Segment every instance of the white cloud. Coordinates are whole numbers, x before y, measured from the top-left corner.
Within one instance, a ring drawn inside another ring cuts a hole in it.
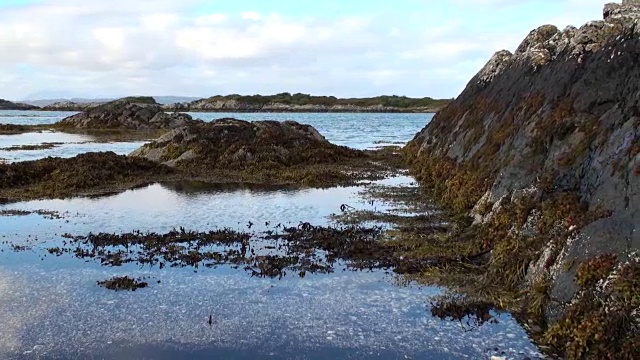
[[[0,10],[0,65],[5,73],[0,85],[0,97],[18,99],[33,93],[71,93],[77,96],[116,96],[134,94],[174,94],[204,96],[220,93],[270,93],[283,91],[352,96],[364,96],[388,93],[428,96],[454,97],[466,82],[496,50],[504,48],[514,49],[530,28],[523,28],[520,32],[500,33],[493,28],[474,28],[458,17],[438,17],[436,22],[429,13],[413,13],[406,22],[380,14],[343,15],[330,18],[308,16],[292,17],[274,13],[212,11],[193,15],[192,6],[208,3],[203,0],[113,0],[109,1],[63,0],[46,0],[37,4]],[[475,5],[487,8],[504,6],[503,0],[476,0]],[[567,7],[565,12],[552,15],[559,19],[580,20],[581,16]]]
[[[261,15],[259,13],[255,12],[244,12],[240,14],[243,19],[248,20],[258,21],[261,19]]]

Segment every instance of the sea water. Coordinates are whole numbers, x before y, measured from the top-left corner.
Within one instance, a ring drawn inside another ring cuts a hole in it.
[[[63,234],[83,235],[101,232],[166,232],[178,227],[200,231],[224,228],[247,230],[251,221],[253,231],[264,231],[269,223],[331,225],[330,216],[346,204],[356,209],[381,210],[382,204],[371,204],[361,196],[359,186],[301,190],[264,186],[196,186],[176,183],[151,185],[109,196],[31,201],[0,205],[0,210],[55,211],[60,217],[42,215],[0,216],[0,359],[247,359],[262,358],[285,359],[486,359],[495,354],[512,359],[539,358],[539,350],[509,313],[493,313],[497,322],[477,326],[431,317],[429,299],[445,290],[437,287],[400,284],[391,270],[351,271],[337,263],[333,273],[284,276],[280,279],[251,277],[246,271],[228,266],[212,268],[162,268],[128,264],[118,267],[105,267],[96,261],[49,254],[47,248],[61,244]],[[330,142],[358,148],[373,148],[380,145],[405,143],[430,120],[431,114],[243,114],[197,113],[192,115],[207,120],[228,116],[243,119],[295,120],[315,126]],[[72,156],[81,152],[110,150],[126,154],[139,143],[94,143],[90,137],[47,132],[36,134],[0,136],[2,147],[28,142],[56,142],[81,143],[87,147],[66,147],[62,153],[49,149],[36,156],[27,151],[11,160],[21,161],[43,156]],[[117,275],[148,278],[149,287],[132,292],[115,292],[97,286],[96,282]],[[22,123],[45,123],[37,111],[3,118]],[[382,185],[417,186],[410,177],[395,177],[378,182]],[[21,245],[23,251],[14,251],[13,245]],[[46,114],[52,122],[60,117]]]

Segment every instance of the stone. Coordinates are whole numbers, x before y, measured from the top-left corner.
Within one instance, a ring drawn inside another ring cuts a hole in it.
[[[602,254],[613,253],[623,262],[640,244],[640,236],[637,228],[640,223],[640,65],[640,1],[623,1],[623,4],[606,4],[603,11],[604,20],[592,21],[578,28],[568,27],[561,31],[548,24],[530,32],[513,54],[506,50],[495,53],[455,100],[437,114],[433,119],[405,148],[414,164],[413,172],[419,174],[424,166],[438,162],[470,167],[487,173],[488,187],[480,191],[470,212],[475,224],[487,223],[501,208],[504,199],[512,205],[524,200],[539,203],[544,197],[565,192],[577,192],[583,205],[591,211],[609,214],[578,228],[566,221],[561,225],[573,235],[548,244],[539,250],[537,261],[532,261],[527,276],[529,285],[542,278],[549,280],[551,301],[557,308],[547,310],[548,319],[553,320],[562,315],[563,307],[574,299],[577,289],[574,279],[577,266],[562,266],[584,261]],[[527,237],[535,235],[536,216],[529,216],[522,231]]]
[[[188,122],[188,125],[174,129],[152,142],[132,152],[129,156],[140,157],[174,167],[181,167],[197,171],[214,169],[239,170],[255,167],[286,167],[298,165],[312,165],[322,163],[329,163],[362,157],[363,152],[331,144],[314,127],[291,121],[280,122],[272,121],[260,121],[250,122],[227,118],[208,123],[202,122]]]
[[[157,104],[153,98],[141,97],[136,98],[125,98],[99,105],[93,106],[89,106],[85,111],[66,118],[56,124],[57,127],[65,128],[86,129],[112,129],[145,130],[172,129],[184,126],[194,121],[189,114],[177,113],[167,114],[159,104]]]

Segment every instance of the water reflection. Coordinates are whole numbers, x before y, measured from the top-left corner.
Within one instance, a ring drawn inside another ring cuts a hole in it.
[[[0,322],[3,326],[3,335],[0,339],[0,358],[148,358],[288,358],[295,359],[333,358],[428,359],[488,358],[489,349],[498,348],[514,359],[537,356],[537,351],[524,332],[508,314],[497,314],[498,324],[486,324],[475,332],[467,332],[457,323],[433,318],[428,310],[427,298],[441,293],[439,288],[396,287],[384,271],[337,271],[331,274],[310,274],[304,277],[289,276],[278,279],[250,277],[244,271],[228,266],[207,269],[143,267],[126,263],[116,267],[105,267],[94,261],[85,262],[69,256],[56,256],[45,251],[48,247],[58,245],[62,233],[86,234],[90,232],[165,231],[182,226],[204,230],[213,226],[246,229],[245,219],[253,219],[256,228],[265,221],[328,223],[326,216],[339,210],[340,204],[347,203],[357,208],[366,208],[369,204],[358,196],[359,187],[308,190],[249,188],[226,190],[226,185],[210,188],[185,183],[168,185],[157,184],[108,197],[34,201],[4,205],[0,209],[55,210],[65,215],[60,219],[36,215],[0,217],[0,234],[3,240],[20,241],[34,245],[30,250],[17,253],[0,244]],[[117,275],[145,277],[151,287],[134,292],[113,292],[97,286],[96,282]],[[387,179],[387,184],[411,182],[410,178]]]
[[[0,135],[0,158],[8,162],[35,160],[51,156],[56,157],[69,158],[83,153],[105,151],[112,151],[118,154],[125,155],[142,146],[145,142],[95,142],[94,138],[86,135],[62,133],[60,132],[43,131],[43,132],[28,133],[13,135]],[[8,148],[27,145],[39,145],[48,143],[53,144],[53,148],[33,150],[8,150]]]

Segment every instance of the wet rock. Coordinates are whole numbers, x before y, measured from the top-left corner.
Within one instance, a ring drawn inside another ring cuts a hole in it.
[[[18,134],[30,131],[33,131],[31,127],[25,125],[7,124],[0,124],[0,135],[9,135]]]
[[[110,152],[103,153],[88,153],[79,155],[73,158],[64,159],[60,158],[49,158],[33,161],[21,162],[10,164],[0,164],[0,198],[4,197],[13,199],[66,196],[112,188],[129,187],[133,185],[147,182],[155,178],[170,174],[172,170],[164,166],[143,159],[126,157]]]
[[[607,4],[604,9],[604,20],[589,22],[578,29],[569,27],[561,31],[548,24],[531,32],[512,55],[505,51],[497,53],[471,81],[457,99],[439,113],[405,148],[415,174],[424,186],[435,191],[451,209],[474,215],[476,229],[485,226],[484,230],[493,236],[482,235],[493,249],[489,268],[494,267],[494,275],[512,273],[497,267],[511,259],[518,259],[525,264],[513,283],[529,289],[536,283],[544,282],[549,288],[542,295],[551,298],[542,315],[552,323],[563,316],[563,306],[574,300],[578,289],[575,283],[576,266],[569,266],[603,254],[616,254],[621,262],[627,260],[630,252],[640,247],[640,234],[637,230],[640,220],[640,68],[637,64],[640,58],[640,4],[636,1],[625,1],[621,4]],[[523,196],[523,191],[530,192],[533,196]]]
[[[170,129],[184,126],[194,121],[188,114],[176,113],[168,114],[164,113],[161,105],[155,102],[154,98],[144,97],[138,97],[136,98],[125,98],[89,108],[81,113],[65,118],[55,125],[59,128],[88,129],[117,129],[140,130]]]
[[[365,157],[363,152],[331,144],[312,126],[300,124],[292,121],[279,122],[273,121],[264,121],[250,122],[233,119],[221,119],[208,123],[191,123],[187,126],[175,129],[130,154],[131,157],[140,157],[168,165],[203,171],[214,169],[229,169],[240,170],[254,167],[269,168],[284,167],[303,164],[308,165],[337,162]]]

